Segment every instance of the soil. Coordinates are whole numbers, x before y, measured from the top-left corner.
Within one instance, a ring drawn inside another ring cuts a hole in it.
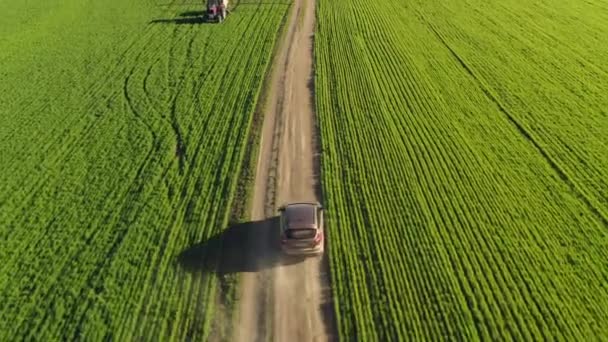
[[[243,272],[239,300],[239,314],[235,333],[236,341],[327,341],[336,339],[326,256],[299,258],[288,258],[279,254],[278,245],[277,207],[285,203],[303,201],[321,201],[319,180],[317,134],[314,106],[313,45],[315,22],[315,0],[294,0],[291,17],[286,24],[286,33],[276,54],[269,87],[253,196],[252,219],[256,224],[256,234],[248,234],[247,249],[256,254],[248,262],[256,263],[258,267],[250,267]]]

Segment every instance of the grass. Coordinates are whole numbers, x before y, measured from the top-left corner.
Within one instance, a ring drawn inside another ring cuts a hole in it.
[[[324,201],[328,204],[328,238],[334,300],[339,333],[343,340],[583,340],[607,338],[608,324],[608,232],[608,161],[605,151],[608,145],[606,56],[605,51],[608,23],[603,2],[543,1],[389,1],[380,7],[356,0],[317,2],[317,33],[315,37],[316,103],[323,148],[322,164]]]
[[[178,1],[162,6],[149,1],[119,2],[48,1],[40,4],[0,3],[0,8],[8,17],[0,26],[0,60],[3,66],[0,101],[3,123],[0,127],[0,237],[1,278],[0,340],[24,339],[205,339],[210,334],[219,283],[217,276],[202,272],[186,272],[176,261],[176,256],[188,247],[218,233],[227,226],[259,92],[280,24],[288,11],[289,2],[268,4],[243,0],[223,25],[202,24],[196,17],[179,15],[200,9],[198,5]]]

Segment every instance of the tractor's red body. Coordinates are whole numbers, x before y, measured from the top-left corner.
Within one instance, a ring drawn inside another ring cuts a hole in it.
[[[209,21],[216,21],[221,23],[226,17],[227,14],[228,0],[207,0],[207,9],[206,16]]]

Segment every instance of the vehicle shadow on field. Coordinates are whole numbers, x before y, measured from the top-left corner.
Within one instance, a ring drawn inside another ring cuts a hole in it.
[[[199,17],[204,15],[205,13],[205,11],[201,10],[199,11],[186,11],[179,14],[180,17]]]
[[[178,257],[179,264],[189,272],[212,272],[220,274],[229,274],[245,272],[254,272],[279,266],[301,262],[301,258],[288,257],[282,256],[278,246],[278,216],[264,220],[241,223],[231,226],[207,240],[196,244],[183,251]]]
[[[157,23],[166,24],[189,24],[191,25],[196,24],[200,24],[211,23],[206,18],[205,11],[188,11],[180,13],[176,18],[169,18],[155,19],[148,22],[151,24],[159,24]]]

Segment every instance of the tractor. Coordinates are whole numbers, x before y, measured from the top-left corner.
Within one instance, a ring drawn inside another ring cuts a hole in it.
[[[222,23],[228,13],[228,0],[207,0],[207,7],[206,16],[208,21],[217,21],[218,23]]]

